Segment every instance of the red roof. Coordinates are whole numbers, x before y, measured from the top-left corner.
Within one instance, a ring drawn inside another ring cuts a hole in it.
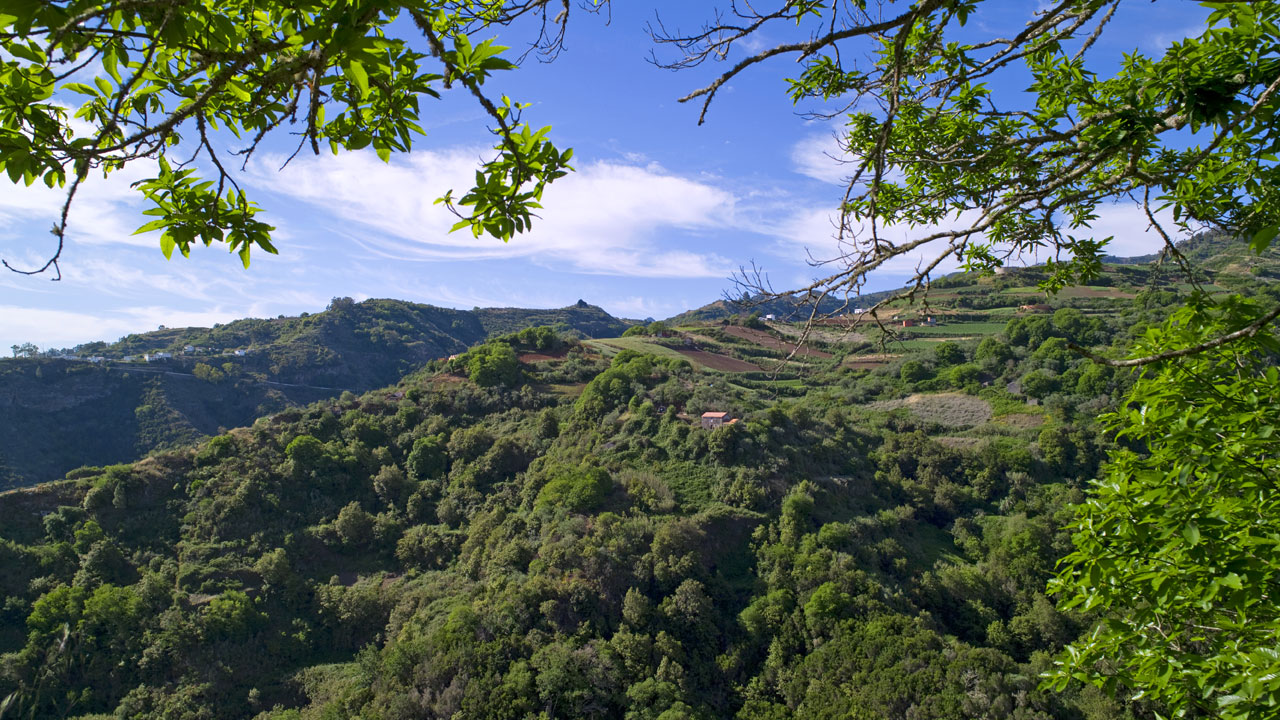
[[[722,418],[726,417],[730,413],[724,412],[704,412],[702,415],[703,418]]]

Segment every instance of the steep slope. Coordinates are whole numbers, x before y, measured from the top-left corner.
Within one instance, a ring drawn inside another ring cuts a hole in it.
[[[84,471],[71,480],[0,494],[0,608],[1,697],[10,697],[18,716],[73,716],[91,713],[158,718],[589,718],[993,717],[1092,720],[1128,717],[1123,700],[1040,690],[1036,679],[1048,656],[1081,631],[1080,617],[1058,612],[1042,591],[1065,542],[1064,504],[1097,466],[1098,446],[1087,420],[1042,416],[1043,429],[979,420],[971,434],[876,404],[934,391],[945,376],[908,381],[896,372],[835,371],[811,378],[801,397],[782,402],[676,359],[620,351],[611,361],[572,343],[547,360],[527,357],[511,386],[483,388],[456,374],[419,372],[395,388],[284,411],[201,444],[128,465]],[[975,371],[995,387],[1043,362],[1031,345]],[[734,412],[743,421],[710,430],[691,420],[712,407]],[[1083,395],[1064,388],[1059,403],[1072,406],[1115,388],[1106,379]],[[974,382],[973,403],[1015,402]],[[1082,360],[1067,358],[1061,369],[1079,374]]]
[[[354,301],[339,297],[324,312],[272,319],[245,319],[212,328],[173,328],[128,336],[114,343],[91,343],[77,348],[78,355],[104,357],[99,363],[46,358],[0,360],[0,487],[12,487],[55,479],[80,465],[102,465],[136,459],[151,451],[219,432],[220,428],[246,425],[262,415],[349,391],[358,392],[389,385],[427,363],[458,353],[486,338],[531,326],[549,325],[573,337],[618,336],[628,325],[586,302],[559,309],[488,308],[463,311],[393,300]],[[173,357],[149,363],[141,359],[144,354],[167,353]]]

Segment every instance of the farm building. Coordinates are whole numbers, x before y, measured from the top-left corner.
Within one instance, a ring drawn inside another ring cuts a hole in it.
[[[725,412],[709,412],[702,413],[701,420],[701,425],[703,428],[712,429],[722,426],[729,421],[729,413]]]

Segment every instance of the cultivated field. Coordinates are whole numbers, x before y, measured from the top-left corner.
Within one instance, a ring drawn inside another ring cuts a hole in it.
[[[935,394],[915,394],[903,399],[876,402],[867,406],[871,409],[889,411],[904,407],[922,420],[950,427],[974,427],[990,420],[992,416],[991,405],[984,399],[959,393],[937,393]]]
[[[711,369],[728,372],[751,372],[762,370],[759,366],[727,356],[700,350],[682,350],[675,351],[684,357]]]
[[[794,350],[796,355],[823,358],[831,358],[831,354],[805,345],[798,348],[792,343],[781,340],[765,332],[753,328],[731,325],[720,328],[727,334],[767,348],[777,350],[783,354],[789,354]]]

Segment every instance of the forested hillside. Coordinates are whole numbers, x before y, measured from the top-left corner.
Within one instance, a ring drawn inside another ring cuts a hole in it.
[[[1133,3],[1116,0],[1004,3],[963,0],[622,4],[510,0],[367,3],[6,2],[0,21],[0,165],[12,184],[0,271],[69,282],[74,298],[6,304],[26,324],[157,306],[201,312],[226,282],[157,270],[119,237],[132,215],[166,258],[217,245],[249,260],[300,240],[264,284],[229,289],[235,302],[275,302],[292,287],[411,287],[424,260],[438,283],[551,288],[578,281],[625,300],[642,276],[669,293],[753,253],[768,257],[778,290],[757,264],[740,265],[732,298],[664,321],[620,322],[583,302],[562,311],[458,311],[340,298],[324,314],[150,333],[44,358],[22,337],[0,373],[0,482],[29,485],[0,493],[0,718],[337,720],[494,719],[1276,720],[1280,707],[1280,273],[1280,2]],[[692,73],[672,97],[718,128],[695,140],[662,125],[672,107],[626,67],[631,40],[576,30],[590,13],[648,34],[642,53],[658,68]],[[1125,263],[1102,254],[1145,233],[1162,254]],[[542,72],[579,38],[593,49],[584,65]],[[481,244],[482,235],[507,242],[538,228],[514,254]],[[775,123],[779,89],[804,126]],[[857,295],[887,274],[903,282],[878,297]]]
[[[1088,285],[1039,305],[1023,304],[1035,269],[1000,277],[954,276],[937,289],[950,311],[889,307],[898,335],[885,346],[848,318],[811,330],[811,345],[794,352],[799,327],[743,316],[712,323],[635,325],[622,337],[582,340],[541,327],[498,336],[385,388],[282,409],[239,428],[129,464],[78,469],[64,480],[0,494],[0,710],[6,718],[574,718],[990,718],[1098,720],[1158,717],[1165,709],[1120,687],[1047,689],[1041,681],[1057,654],[1103,617],[1098,611],[1064,610],[1045,593],[1058,561],[1073,550],[1068,525],[1114,443],[1096,419],[1122,399],[1135,376],[1087,359],[1067,346],[1123,348],[1169,316],[1187,296],[1176,283]],[[1235,293],[1276,296],[1267,281],[1235,275]],[[707,428],[703,412],[726,412],[726,424]],[[1111,279],[1141,281],[1140,268]]]
[[[1016,402],[996,400],[1015,412],[943,426],[910,413],[871,410],[867,401],[909,397],[923,387],[886,372],[839,371],[799,399],[778,402],[679,360],[621,351],[610,360],[575,342],[561,358],[522,364],[514,386],[483,388],[450,373],[412,377],[395,389],[284,412],[187,450],[4,496],[6,607],[4,694],[15,691],[18,717],[118,711],[124,717],[470,717],[721,717],[844,716],[857,707],[876,717],[984,716],[994,704],[1012,717],[1115,717],[1122,711],[1098,696],[1057,696],[1036,690],[1035,672],[1079,627],[1079,619],[1057,613],[1042,592],[1054,558],[1064,551],[1060,513],[1099,460],[1088,420],[1023,413]],[[1023,348],[1002,343],[980,374],[999,379],[1023,362],[1044,363]],[[745,421],[706,431],[680,412],[691,406],[732,408]]]
[[[349,391],[360,392],[394,383],[425,364],[458,353],[490,336],[534,325],[550,325],[577,337],[619,335],[628,325],[586,302],[556,310],[493,308],[462,311],[392,300],[353,301],[339,297],[324,312],[272,319],[245,319],[212,328],[174,328],[128,336],[114,343],[87,343],[69,354],[104,358],[99,363],[43,357],[0,359],[0,489],[54,479],[81,465],[99,465],[136,459],[155,449],[172,447],[251,422],[262,415]],[[167,353],[170,357],[146,363],[147,354]]]

